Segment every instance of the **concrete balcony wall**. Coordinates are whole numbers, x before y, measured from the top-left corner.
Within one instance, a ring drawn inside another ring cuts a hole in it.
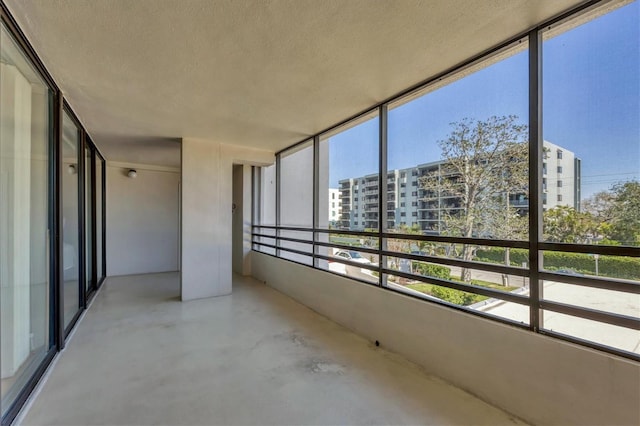
[[[429,372],[533,424],[578,425],[640,425],[640,365],[636,362],[565,342],[392,292],[256,252],[251,252],[253,276],[323,315],[373,341],[378,340],[383,347],[400,354],[422,366]]]

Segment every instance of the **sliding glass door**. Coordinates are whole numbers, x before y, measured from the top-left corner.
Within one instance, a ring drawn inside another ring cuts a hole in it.
[[[52,347],[50,298],[51,280],[50,243],[52,236],[51,174],[52,142],[52,108],[53,92],[33,67],[3,23],[0,38],[1,51],[0,58],[0,313],[1,412],[3,417],[14,404],[27,384],[35,374]]]
[[[63,117],[62,156],[61,191],[62,195],[62,233],[63,247],[62,251],[63,287],[62,291],[64,315],[64,327],[67,328],[72,322],[80,309],[80,248],[79,209],[80,179],[79,155],[81,143],[80,131],[66,110]]]

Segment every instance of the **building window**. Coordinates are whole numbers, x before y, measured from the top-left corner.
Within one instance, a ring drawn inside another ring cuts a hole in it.
[[[405,207],[405,202],[401,202],[400,205],[400,207]]]
[[[557,187],[559,187],[559,188],[563,186],[563,184],[562,180],[558,180],[557,183]]]
[[[412,203],[412,207],[413,205],[414,207],[418,205],[417,201],[413,201]]]
[[[406,212],[401,212],[401,217],[405,217],[406,216]]]
[[[401,194],[400,192],[400,197],[405,197],[406,195],[406,193],[402,192]]]
[[[415,217],[417,217],[417,212],[412,212],[412,216]]]
[[[561,202],[563,198],[562,195],[563,194],[558,194],[557,197],[557,201],[560,202]]]
[[[557,159],[562,159],[563,157],[563,151],[561,150],[557,150]]]
[[[558,174],[562,173],[563,169],[562,166],[558,166],[557,169],[557,173],[560,173]]]
[[[417,196],[417,191],[414,191],[410,194],[413,196]]]

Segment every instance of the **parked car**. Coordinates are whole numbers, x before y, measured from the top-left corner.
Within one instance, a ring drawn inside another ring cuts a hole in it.
[[[566,269],[560,269],[556,271],[557,273],[569,275],[578,276],[584,276],[584,274],[578,272],[572,269],[564,268]]]
[[[343,258],[350,261],[365,264],[371,264],[370,260],[362,256],[359,252],[350,250],[349,251],[345,250],[338,250],[334,255],[334,256]]]

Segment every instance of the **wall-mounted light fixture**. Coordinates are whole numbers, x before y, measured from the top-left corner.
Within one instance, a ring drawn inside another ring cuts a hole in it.
[[[137,177],[137,171],[134,169],[130,169],[127,174],[128,177],[133,179]]]
[[[77,169],[75,164],[69,164],[68,168],[67,169],[68,174],[72,175],[77,173]]]

